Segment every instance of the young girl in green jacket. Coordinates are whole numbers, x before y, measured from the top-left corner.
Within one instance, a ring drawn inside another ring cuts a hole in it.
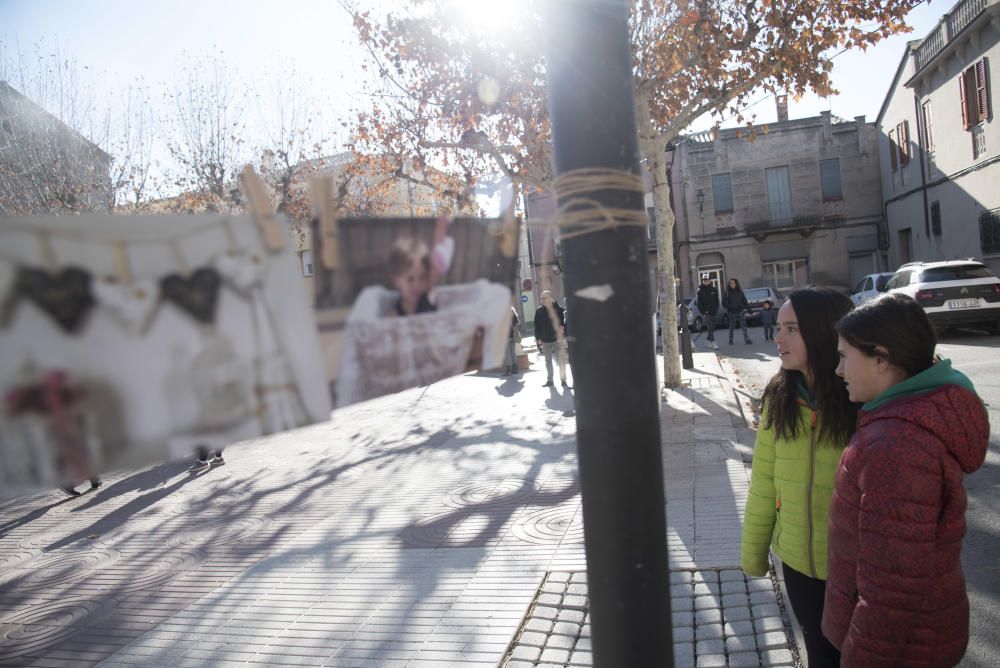
[[[849,298],[829,288],[808,288],[793,291],[778,311],[775,337],[781,368],[764,389],[762,424],[758,431],[742,535],[741,568],[751,576],[764,576],[768,569],[768,552],[771,547],[780,559],[789,603],[802,629],[810,668],[838,667],[839,653],[820,632],[827,572],[827,536],[828,514],[835,473],[845,446],[855,428],[857,409],[849,400],[844,383],[835,373],[839,361],[835,323],[853,307]]]

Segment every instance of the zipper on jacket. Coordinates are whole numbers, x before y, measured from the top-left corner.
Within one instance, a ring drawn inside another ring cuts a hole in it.
[[[817,578],[816,571],[813,538],[814,533],[813,510],[813,489],[814,477],[817,411],[813,410],[811,415],[810,434],[809,471],[808,479],[807,496],[808,554],[809,555],[810,577]]]

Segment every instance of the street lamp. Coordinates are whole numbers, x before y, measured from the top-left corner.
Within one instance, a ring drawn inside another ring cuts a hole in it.
[[[684,288],[683,280],[678,280],[680,260],[679,244],[674,243],[674,271],[677,284],[677,293],[680,299],[679,315],[681,322],[680,345],[682,360],[682,368],[687,369],[693,369],[693,362],[692,347],[688,322],[688,311]],[[667,144],[665,154],[665,162],[669,192],[669,204],[674,215],[674,223],[676,227],[676,211],[674,205],[674,200],[672,180],[672,169],[675,157],[676,145],[671,141]],[[699,189],[699,204],[703,201],[704,197],[703,193]]]

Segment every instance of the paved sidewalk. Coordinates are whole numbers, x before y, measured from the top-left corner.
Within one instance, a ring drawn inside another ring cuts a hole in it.
[[[544,365],[532,354],[533,369],[513,379],[474,373],[336,412],[331,422],[229,448],[226,466],[192,476],[182,461],[107,477],[104,488],[73,499],[49,492],[0,506],[0,666],[229,666],[233,665],[402,666],[591,665],[583,538],[576,467],[574,406],[570,390],[544,387]],[[743,455],[749,436],[715,354],[698,353],[684,390],[666,393],[662,417],[677,666],[791,665],[788,636],[771,579],[745,579],[737,567],[740,521],[748,477]]]

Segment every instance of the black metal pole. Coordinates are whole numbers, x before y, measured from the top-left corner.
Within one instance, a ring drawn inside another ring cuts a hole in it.
[[[563,240],[568,307],[574,318],[569,340],[574,373],[578,447],[595,667],[655,666],[670,668],[673,664],[667,544],[653,331],[649,326],[650,291],[645,227],[625,226]],[[626,0],[567,0],[548,3],[546,55],[556,174],[594,166],[640,174],[627,18]],[[606,206],[643,210],[643,193],[599,188],[583,195]],[[580,290],[597,286],[610,286],[610,298],[602,300]]]
[[[675,272],[678,278],[678,293],[681,305],[679,310],[681,331],[680,336],[680,349],[683,369],[693,369],[694,365],[693,360],[692,345],[688,319],[689,312],[681,269],[682,265],[680,253],[680,243],[675,243],[674,248]],[[672,168],[668,165],[667,172],[667,177],[669,189],[669,205],[674,216],[674,229],[676,230],[677,221],[675,208],[672,175]]]

